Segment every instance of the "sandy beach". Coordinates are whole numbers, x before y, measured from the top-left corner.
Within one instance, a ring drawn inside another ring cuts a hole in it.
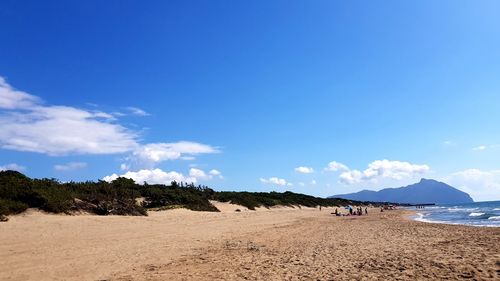
[[[243,207],[219,203],[220,213],[196,212],[181,209],[149,213],[149,217],[136,217],[77,215],[79,216],[51,215],[32,210],[25,214],[11,217],[9,222],[0,224],[0,280],[378,280],[461,279],[500,280],[500,228],[484,228],[416,222],[408,219],[409,211],[387,211],[382,213],[372,208],[368,216],[354,217],[336,217],[330,214],[333,209],[291,208],[260,209],[256,211],[248,211]]]

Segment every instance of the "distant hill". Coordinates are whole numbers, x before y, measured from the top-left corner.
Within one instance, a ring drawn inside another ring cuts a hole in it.
[[[408,186],[396,188],[388,188],[377,191],[364,190],[355,193],[335,195],[329,198],[340,198],[352,200],[363,201],[388,202],[418,204],[431,203],[440,204],[470,203],[474,201],[468,194],[449,185],[432,179],[423,179],[419,182]]]

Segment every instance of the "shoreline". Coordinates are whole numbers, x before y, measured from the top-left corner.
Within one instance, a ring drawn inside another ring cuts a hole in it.
[[[415,213],[409,210],[381,211],[372,208],[367,216],[337,217],[330,214],[334,209],[325,207],[322,211],[312,208],[279,208],[264,210],[234,212],[234,205],[225,205],[225,211],[217,213],[176,210],[153,212],[147,217],[104,217],[84,215],[76,216],[44,215],[36,212],[14,217],[9,222],[0,224],[0,266],[0,280],[240,280],[325,279],[346,280],[359,278],[386,279],[410,279],[475,278],[488,280],[500,277],[500,229],[426,223],[412,220],[409,216]]]
[[[500,225],[496,224],[476,224],[461,222],[445,221],[428,219],[424,218],[426,212],[425,211],[413,210],[407,210],[415,213],[409,217],[411,220],[419,222],[434,224],[455,225],[471,227],[486,228],[500,228]],[[427,213],[432,213],[429,211],[427,211]]]

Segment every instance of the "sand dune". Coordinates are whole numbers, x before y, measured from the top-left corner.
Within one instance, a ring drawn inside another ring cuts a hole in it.
[[[494,280],[500,278],[500,229],[430,224],[402,219],[402,210],[380,213],[373,209],[367,217],[335,217],[329,214],[331,210],[279,208],[270,210],[246,211],[244,207],[218,202],[221,213],[194,212],[185,210],[151,212],[149,217],[124,217],[72,216],[50,215],[33,212],[24,215],[11,217],[9,222],[0,224],[0,280],[246,280],[293,280],[420,279],[469,278]],[[236,207],[242,212],[234,212]]]

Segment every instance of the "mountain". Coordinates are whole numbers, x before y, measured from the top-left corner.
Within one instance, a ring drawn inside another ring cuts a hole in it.
[[[388,188],[377,191],[364,190],[355,193],[336,195],[329,197],[332,198],[339,198],[362,201],[387,202],[401,203],[420,204],[430,203],[441,204],[446,204],[469,203],[474,202],[472,198],[468,194],[449,185],[432,179],[421,179],[421,181],[417,183],[408,186],[396,188]]]

